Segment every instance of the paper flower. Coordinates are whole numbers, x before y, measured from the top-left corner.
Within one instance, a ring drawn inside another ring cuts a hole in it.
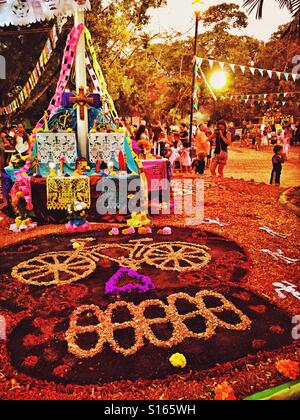
[[[135,233],[135,231],[134,227],[129,227],[128,229],[124,229],[122,232],[123,235],[131,235]]]
[[[132,212],[131,217],[127,222],[127,225],[131,227],[138,228],[149,225],[150,223],[150,221],[145,214],[137,214],[133,213]]]
[[[172,229],[170,227],[166,227],[164,228],[159,230],[158,233],[159,235],[163,235],[167,236],[172,235]]]
[[[143,148],[148,151],[151,151],[152,147],[152,143],[149,141],[145,140],[141,140],[137,142],[137,145],[140,149]]]
[[[175,353],[177,354],[173,354],[169,360],[172,365],[173,366],[177,368],[182,368],[182,369],[186,367],[187,363],[187,361],[184,355],[179,353]]]
[[[276,363],[276,368],[278,372],[287,378],[291,379],[292,380],[296,380],[299,378],[300,374],[300,366],[298,362],[296,362],[289,360],[280,360],[280,361]]]
[[[236,399],[236,397],[233,389],[231,385],[226,381],[217,386],[215,389],[215,400],[218,401],[222,401],[226,400],[231,401],[235,401]]]
[[[143,227],[138,229],[138,234],[143,235],[150,234],[152,233],[152,229],[149,227]]]
[[[105,294],[109,294],[130,293],[134,291],[138,291],[144,293],[150,290],[155,289],[155,286],[151,278],[144,275],[140,274],[134,270],[125,268],[120,268],[109,280],[105,286]],[[125,280],[123,279],[128,279],[128,283],[123,286],[119,286],[120,281]]]
[[[120,232],[118,228],[114,228],[109,232],[109,236],[117,236],[121,233]]]

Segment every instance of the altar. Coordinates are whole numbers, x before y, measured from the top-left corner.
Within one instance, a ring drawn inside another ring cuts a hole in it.
[[[68,205],[75,202],[80,202],[86,205],[86,212],[88,220],[92,222],[101,222],[106,215],[121,215],[125,217],[130,214],[129,207],[129,202],[137,196],[143,188],[151,203],[151,192],[161,192],[169,188],[169,160],[163,159],[142,160],[138,164],[125,133],[120,132],[100,133],[91,132],[88,136],[88,159],[79,158],[76,134],[70,131],[61,132],[41,131],[37,134],[31,156],[31,164],[19,169],[7,167],[6,172],[3,176],[4,194],[7,201],[14,198],[18,191],[24,192],[35,216],[35,221],[41,224],[60,223],[65,223]],[[110,190],[111,197],[105,211],[99,212],[97,205],[104,193],[108,194],[107,190]],[[82,162],[86,165],[81,172],[79,168]],[[142,172],[144,176],[144,185],[141,181]]]
[[[87,178],[89,186],[89,197],[90,197],[86,212],[87,218],[90,222],[101,222],[105,216],[109,214],[114,215],[121,215],[125,217],[128,215],[128,200],[124,208],[120,208],[120,201],[119,196],[120,186],[120,182],[129,182],[134,179],[139,179],[139,176],[123,177],[119,177],[109,178],[115,183],[117,195],[116,193],[115,209],[108,207],[106,215],[104,214],[99,214],[97,208],[97,203],[99,198],[103,192],[102,192],[105,187],[104,183],[107,178],[104,178],[98,175],[94,175]],[[61,208],[49,209],[48,206],[49,201],[47,194],[47,178],[41,177],[42,178],[31,177],[31,194],[33,210],[34,212],[36,221],[42,224],[65,223],[66,221],[66,208]]]
[[[21,226],[26,229],[26,223],[32,218],[41,224],[56,223],[65,223],[70,214],[70,207],[83,208],[89,222],[100,222],[105,215],[127,215],[144,210],[148,211],[148,202],[150,193],[169,189],[170,173],[168,160],[151,155],[151,146],[148,154],[133,150],[130,132],[119,118],[98,61],[90,32],[84,25],[84,9],[75,11],[75,26],[68,35],[61,70],[54,95],[42,118],[38,121],[31,137],[27,141],[28,147],[25,152],[16,150],[2,177],[3,190],[6,201],[13,206],[16,215],[22,214]],[[130,205],[134,200],[140,203],[139,210],[131,210],[139,207]],[[75,72],[75,87],[70,77],[73,68]],[[100,209],[100,204],[105,198],[108,204]],[[17,138],[19,132],[13,134]]]

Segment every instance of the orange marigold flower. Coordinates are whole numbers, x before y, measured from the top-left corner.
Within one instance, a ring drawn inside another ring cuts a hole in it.
[[[276,363],[276,368],[280,374],[281,374],[287,378],[294,380],[298,379],[300,375],[300,366],[298,362],[295,362],[291,360],[280,360],[280,361]]]
[[[220,401],[228,400],[230,401],[234,401],[236,400],[236,396],[235,395],[234,390],[230,384],[226,381],[217,386],[215,389],[215,400]]]

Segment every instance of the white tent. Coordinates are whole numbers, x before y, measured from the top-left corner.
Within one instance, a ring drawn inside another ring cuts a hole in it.
[[[0,27],[11,25],[27,25],[39,21],[51,19],[55,16],[69,16],[74,15],[77,11],[90,10],[90,0],[0,0]]]

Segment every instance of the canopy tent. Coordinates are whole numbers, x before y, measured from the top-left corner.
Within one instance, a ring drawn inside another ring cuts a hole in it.
[[[56,16],[71,16],[79,11],[90,10],[90,0],[0,0],[0,27],[11,25],[27,25],[38,21],[49,20]]]

